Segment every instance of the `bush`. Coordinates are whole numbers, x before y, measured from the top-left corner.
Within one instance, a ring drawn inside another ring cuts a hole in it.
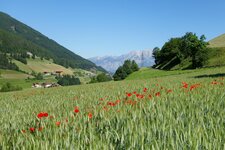
[[[104,73],[100,73],[102,74],[97,75],[97,77],[92,77],[90,82],[89,83],[105,82],[110,81],[112,80],[111,76]]]
[[[113,76],[114,80],[117,81],[125,79],[128,75],[134,72],[139,70],[139,68],[137,64],[133,59],[133,61],[129,60],[125,60],[123,66],[118,67],[118,68]]]
[[[40,73],[39,73],[34,77],[38,80],[43,80],[43,75]]]
[[[36,80],[43,80],[43,76],[42,73],[37,73],[33,71],[32,71],[31,75],[35,77]]]
[[[60,85],[65,86],[74,85],[78,85],[82,83],[80,82],[79,78],[77,78],[74,76],[69,75],[65,75],[63,76],[58,76],[55,78],[59,81],[57,83]]]
[[[14,86],[10,83],[8,82],[4,84],[1,89],[0,92],[4,92],[15,91],[22,90],[22,88],[18,86]]]

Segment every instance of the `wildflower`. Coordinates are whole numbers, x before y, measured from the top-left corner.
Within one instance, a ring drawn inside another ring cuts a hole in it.
[[[167,89],[167,93],[171,93],[172,91],[170,88],[168,91]]]
[[[88,113],[88,118],[91,119],[93,115],[91,114],[93,113]]]
[[[60,126],[61,122],[57,121],[59,122],[56,122],[56,126]]]
[[[191,85],[190,90],[191,91],[196,88],[200,86],[200,84],[193,84],[195,85]]]
[[[127,97],[133,96],[132,95],[132,93],[127,93]]]
[[[141,99],[144,98],[144,95],[138,94],[136,94],[136,97]]]
[[[35,128],[32,127],[29,129],[31,133],[35,132]]]
[[[38,130],[38,131],[42,131],[43,129],[43,127],[39,127]]]
[[[74,110],[74,113],[79,113],[79,108],[76,106]]]
[[[185,88],[188,88],[188,84],[186,82],[182,82],[183,86],[181,87]]]
[[[160,92],[158,92],[154,95],[158,97],[160,96]]]
[[[145,88],[144,87],[143,92],[145,92],[149,89]]]
[[[48,117],[48,113],[44,112],[39,113],[37,116],[40,120],[42,117]]]
[[[219,83],[215,80],[210,83],[214,85],[218,84]]]
[[[115,106],[117,104],[113,102],[107,102],[107,105],[111,106]]]
[[[118,104],[122,101],[120,100],[116,100],[115,103]]]

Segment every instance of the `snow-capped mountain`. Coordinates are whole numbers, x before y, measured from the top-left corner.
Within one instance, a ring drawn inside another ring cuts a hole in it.
[[[152,57],[152,50],[145,50],[141,51],[132,51],[126,54],[124,54],[120,56],[112,56],[94,57],[88,59],[97,65],[102,67],[109,72],[114,73],[118,67],[122,65],[124,61],[128,59],[133,60],[135,60],[139,67],[148,67],[153,65],[154,63],[154,59]]]

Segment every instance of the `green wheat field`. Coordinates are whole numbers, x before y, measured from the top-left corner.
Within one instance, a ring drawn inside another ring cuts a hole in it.
[[[0,93],[0,149],[69,149],[174,149],[214,149],[221,150],[225,149],[225,66],[219,68],[203,69],[191,71],[187,71],[183,73],[175,72],[168,72],[168,73],[157,71],[158,75],[149,76],[141,75],[133,76],[128,80],[117,82],[100,83],[87,85],[64,87],[59,87],[48,89],[24,89],[23,91],[4,93]]]

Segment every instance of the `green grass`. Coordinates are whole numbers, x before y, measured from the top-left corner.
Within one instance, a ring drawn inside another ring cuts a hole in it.
[[[174,75],[170,72],[155,71],[162,76],[138,80],[128,80],[124,81],[65,87],[60,87],[49,89],[28,89],[23,91],[0,94],[0,149],[87,149],[225,149],[225,108],[224,78],[225,68],[221,68],[196,70],[191,72],[179,73],[178,72]],[[50,115],[46,118],[38,119],[37,114],[41,112],[46,112]],[[183,88],[182,82],[188,83],[188,88]],[[73,113],[76,105],[79,109],[79,113]],[[32,133],[28,129],[33,127],[37,130]],[[88,118],[88,114],[93,114],[92,118]],[[38,131],[39,127],[43,127],[42,131]],[[62,123],[57,127],[56,122]],[[150,70],[153,75],[155,70]],[[134,95],[135,92],[140,95]],[[141,71],[148,71],[146,69]],[[193,87],[192,91],[190,87]]]
[[[28,77],[33,77],[29,75],[24,73],[12,70],[6,70],[0,69],[0,74],[1,72],[0,77],[0,79],[4,79],[2,80],[7,79],[18,79],[16,80],[26,79]]]
[[[8,82],[12,84],[13,85],[21,87],[24,89],[26,89],[31,88],[33,83],[41,83],[45,82],[48,83],[57,82],[56,80],[52,78],[41,80],[36,80],[30,79],[32,80],[20,79],[1,79],[0,77],[0,87],[1,89],[2,85]]]
[[[225,65],[225,47],[222,48],[222,47],[218,48],[215,48],[210,51],[209,55],[210,59],[209,58],[207,65],[205,65],[209,67],[214,66],[221,66]]]
[[[37,59],[27,59],[27,63],[26,65],[20,62],[15,60],[13,61],[20,69],[20,70],[24,71],[28,73],[31,73],[33,71],[37,72],[41,72],[42,73],[46,71],[48,72],[63,71],[64,74],[68,74],[72,75],[73,74],[73,70],[72,69],[68,69],[64,67],[54,63],[52,61],[43,59],[42,61],[40,58],[35,58]]]
[[[190,70],[174,70],[170,71],[160,70],[149,68],[142,68],[138,71],[133,73],[126,78],[126,80],[134,80],[143,79],[156,78],[160,77],[169,76],[174,75],[172,76],[178,75],[182,75],[184,74],[185,76],[192,73],[201,73],[199,74],[203,73],[208,70],[209,73],[212,69],[210,68],[206,68]],[[219,71],[223,68],[225,69],[225,67],[221,67],[217,67],[215,70]]]
[[[19,68],[21,70],[25,72],[30,73],[33,71],[37,72],[41,72],[42,73],[46,71],[48,72],[63,71],[63,74],[76,75],[80,78],[82,84],[88,83],[91,80],[89,75],[86,74],[92,74],[90,73],[92,72],[81,69],[75,68],[76,69],[70,68],[66,68],[62,66],[56,64],[51,61],[53,60],[44,60],[46,59],[41,60],[40,58],[35,58],[37,59],[27,59],[27,63],[28,62],[26,65],[16,60],[13,60],[13,61]],[[96,72],[96,74],[100,73],[101,72]]]
[[[31,88],[32,84],[34,83],[51,82],[57,82],[57,81],[54,77],[50,76],[51,77],[45,77],[44,80],[36,80],[31,78],[34,78],[30,75],[16,71],[12,70],[4,70],[0,69],[1,74],[0,75],[0,88],[6,83],[8,82],[15,86],[18,86],[23,88],[24,89]],[[31,79],[27,80],[28,76]]]
[[[225,34],[223,34],[209,41],[209,43],[210,45],[208,46],[213,47],[225,47]]]

